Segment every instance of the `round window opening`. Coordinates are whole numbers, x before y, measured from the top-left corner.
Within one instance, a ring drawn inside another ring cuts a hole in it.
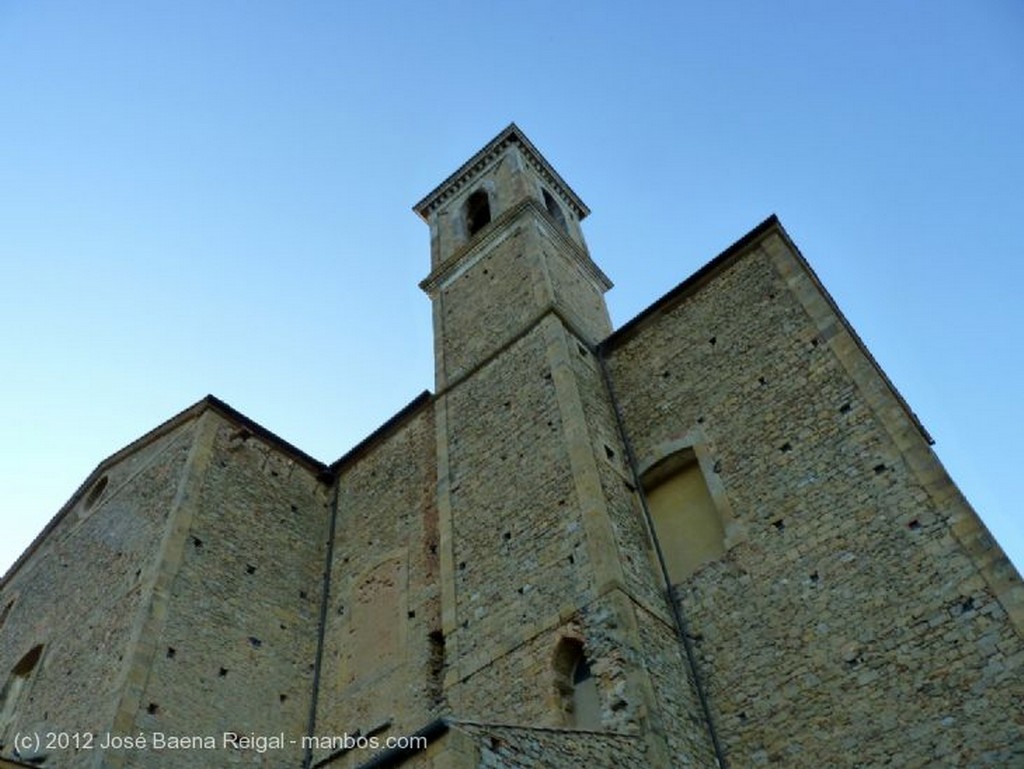
[[[84,504],[85,510],[89,511],[102,496],[108,484],[108,478],[105,474],[94,484],[87,497]]]

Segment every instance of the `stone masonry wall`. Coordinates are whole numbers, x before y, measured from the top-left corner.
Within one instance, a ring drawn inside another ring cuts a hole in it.
[[[578,262],[579,256],[570,252],[565,246],[553,247],[552,243],[544,241],[553,236],[546,233],[540,237],[538,245],[541,250],[551,285],[552,301],[576,330],[592,343],[604,338],[611,330],[610,321],[603,297],[603,289],[594,285],[592,278],[587,277]],[[545,223],[544,229],[554,231],[552,225]],[[554,235],[555,243],[560,240]]]
[[[327,492],[312,470],[223,417],[207,411],[187,490],[177,511],[174,535],[181,539],[164,545],[164,580],[159,583],[153,611],[161,620],[147,625],[141,638],[139,664],[146,672],[138,707],[128,714],[132,732],[215,737],[215,749],[127,751],[109,756],[110,763],[141,767],[244,766],[296,766],[302,762],[301,740],[309,715],[327,531]],[[288,742],[283,749],[263,754],[254,749],[224,747],[223,733],[264,736],[284,733]]]
[[[692,672],[688,664],[675,627],[658,614],[652,614],[637,608],[637,621],[639,626],[644,669],[648,671],[654,686],[657,710],[655,714],[666,736],[670,758],[669,765],[675,767],[716,767],[704,717],[697,701]]]
[[[528,238],[524,226],[519,225],[503,233],[501,242],[476,247],[490,249],[473,268],[462,273],[440,292],[440,327],[436,333],[442,334],[444,381],[452,382],[464,375],[507,342],[516,331],[525,329],[538,312],[535,294],[541,268],[536,254],[528,252]]]
[[[444,710],[441,682],[444,647],[440,630],[438,537],[435,486],[435,437],[432,407],[427,404],[341,468],[338,484],[337,516],[316,736],[372,733],[384,737],[411,733]],[[331,751],[318,751],[313,758],[318,760]]]
[[[590,732],[562,729],[525,728],[495,724],[455,722],[452,729],[469,735],[475,740],[479,754],[477,769],[578,769],[582,767],[606,767],[610,769],[648,769],[651,765],[643,740],[635,735],[610,732]]]
[[[453,689],[452,698],[458,704],[460,714],[467,718],[492,718],[506,723],[559,727],[567,725],[556,686],[555,657],[562,639],[573,639],[582,643],[597,684],[602,727],[637,733],[640,705],[629,674],[641,660],[642,654],[617,620],[619,607],[609,598],[597,600],[565,617],[551,617],[549,626],[540,628],[532,624],[530,637],[520,642],[512,632],[494,640],[497,657],[490,664],[473,672]]]
[[[603,380],[598,358],[573,338],[569,359],[579,390],[585,419],[596,458],[602,493],[610,517],[626,589],[651,612],[659,613],[666,622],[671,622],[665,592],[664,581],[658,569],[652,541],[643,518],[643,510],[628,463],[625,447],[622,443],[608,391]]]
[[[456,628],[452,633],[463,675],[492,658],[495,646],[530,625],[545,623],[563,607],[570,611],[593,595],[578,503],[552,373],[546,359],[544,331],[538,327],[507,349],[499,360],[488,365],[446,395]],[[527,705],[523,716],[540,717],[533,706]],[[509,700],[523,682],[510,681]],[[521,698],[527,703],[536,701],[532,696]]]
[[[93,483],[62,516],[55,527],[16,570],[8,574],[0,590],[0,611],[6,616],[0,628],[0,675],[5,681],[11,668],[34,646],[43,645],[42,656],[21,691],[10,727],[2,737],[8,741],[0,753],[10,757],[15,732],[103,734],[109,731],[120,695],[134,624],[147,597],[145,586],[155,562],[153,542],[161,540],[194,435],[194,423],[189,422],[105,467]],[[40,749],[49,756],[48,764],[68,769],[93,765],[97,752],[95,740],[88,750],[86,738],[62,750]]]
[[[465,205],[468,197],[478,190],[483,190],[488,193],[491,221],[497,219],[528,193],[526,182],[523,174],[524,162],[517,149],[509,147],[506,155],[491,161],[485,171],[444,201],[443,206],[431,221],[431,267],[436,268],[454,253],[463,248],[472,238],[468,230],[465,215]]]
[[[639,463],[650,462],[684,436],[699,436],[735,519],[727,553],[680,585],[681,602],[696,644],[717,727],[731,766],[1011,766],[1024,762],[1022,640],[992,588],[981,561],[971,558],[957,539],[956,527],[973,515],[957,494],[936,493],[922,482],[917,466],[938,467],[914,426],[838,319],[812,319],[807,304],[815,300],[806,271],[778,237],[772,236],[610,348],[608,361]]]
[[[445,395],[455,606],[446,679],[452,711],[460,717],[502,719],[510,723],[558,726],[564,723],[555,688],[554,661],[560,640],[569,638],[581,642],[598,682],[602,705],[602,724],[608,728],[650,728],[665,734],[683,724],[688,734],[675,737],[673,765],[696,766],[709,755],[705,730],[689,728],[699,712],[692,688],[684,675],[659,694],[646,672],[664,654],[678,660],[678,644],[671,634],[641,633],[634,600],[644,601],[643,615],[660,612],[662,625],[669,621],[667,607],[652,565],[638,500],[620,465],[624,453],[594,356],[568,334],[558,319],[551,315],[494,360]],[[660,700],[671,700],[672,707],[663,713]]]

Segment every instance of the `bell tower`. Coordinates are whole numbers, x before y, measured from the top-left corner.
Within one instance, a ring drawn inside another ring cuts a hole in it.
[[[436,394],[433,404],[436,441],[441,624],[444,642],[444,700],[455,717],[544,728],[586,729],[633,735],[645,740],[649,766],[670,766],[669,755],[692,757],[697,767],[710,755],[699,731],[679,727],[700,718],[666,613],[665,595],[651,557],[651,545],[596,347],[612,331],[603,295],[612,284],[591,259],[579,223],[590,211],[514,123],[510,125],[413,208],[431,227],[431,273],[421,284],[433,302]],[[666,665],[661,692],[649,669]]]
[[[587,345],[594,345],[612,330],[603,296],[612,284],[591,259],[579,223],[590,213],[587,207],[516,126],[510,125],[413,208],[431,227],[431,274],[420,284],[433,301],[435,334],[436,386],[438,393],[462,378],[549,312],[555,312]]]

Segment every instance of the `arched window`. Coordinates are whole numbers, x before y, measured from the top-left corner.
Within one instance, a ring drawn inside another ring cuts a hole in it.
[[[563,231],[568,232],[567,223],[561,208],[553,196],[546,189],[542,189],[543,195],[546,208],[551,217],[557,222]]]
[[[692,574],[701,566],[721,556],[724,552],[725,533],[722,518],[713,500],[693,450],[683,450],[664,459],[644,474],[643,484],[654,527],[672,583],[677,584]]]
[[[568,726],[584,729],[601,729],[601,710],[597,682],[593,675],[581,642],[573,638],[563,638],[557,647],[554,659],[555,687],[557,700],[562,714],[562,722]]]
[[[84,509],[87,511],[91,509],[102,496],[108,484],[108,475],[103,475],[92,487],[84,503]]]
[[[467,199],[464,207],[467,230],[471,236],[475,234],[491,221],[491,214],[488,195],[486,190],[480,189],[471,194]]]

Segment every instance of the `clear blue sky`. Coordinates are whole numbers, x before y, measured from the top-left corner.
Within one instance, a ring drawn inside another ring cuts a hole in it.
[[[320,460],[335,459],[433,382],[429,302],[416,285],[428,272],[428,232],[409,207],[512,120],[517,122],[594,211],[585,229],[594,259],[617,284],[607,298],[619,326],[774,211],[934,438],[939,456],[1016,563],[1023,566],[1021,414],[1024,259],[1024,6],[1017,0],[983,2],[477,3],[229,2],[0,2],[0,525],[0,570],[5,569],[101,460],[210,391]]]

